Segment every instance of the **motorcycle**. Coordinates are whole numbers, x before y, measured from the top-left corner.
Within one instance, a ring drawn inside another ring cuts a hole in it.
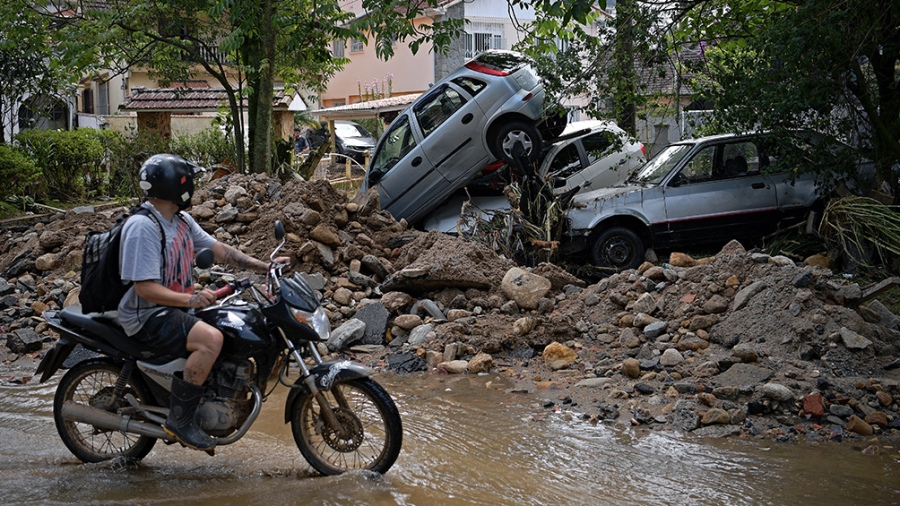
[[[320,302],[321,296],[298,275],[284,276],[285,265],[273,261],[285,242],[284,225],[276,221],[275,236],[280,242],[272,253],[263,289],[248,278],[232,281],[216,290],[217,304],[194,312],[197,317],[223,331],[224,346],[205,384],[205,391],[195,420],[221,447],[242,439],[259,415],[272,376],[289,388],[283,416],[303,457],[322,475],[336,475],[358,468],[385,474],[398,457],[403,440],[399,411],[387,391],[371,378],[374,370],[350,360],[324,361],[315,344],[330,336],[330,321]],[[60,336],[54,348],[44,356],[37,369],[42,384],[55,374],[78,344],[95,354],[70,367],[56,389],[53,411],[56,428],[65,446],[82,462],[93,463],[121,457],[134,462],[146,457],[159,439],[168,444],[177,442],[163,430],[173,376],[184,369],[185,358],[168,356],[127,336],[114,318],[98,314],[82,314],[80,306],[71,306],[58,311],[47,311],[42,316]],[[198,253],[195,264],[202,269],[209,269],[215,259],[211,249]],[[291,383],[290,363],[296,365],[300,375]]]

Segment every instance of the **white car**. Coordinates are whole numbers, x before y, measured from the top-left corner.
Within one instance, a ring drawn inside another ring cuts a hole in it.
[[[569,123],[557,140],[542,153],[542,160],[537,174],[550,185],[554,194],[560,195],[576,188],[581,192],[614,186],[622,183],[646,162],[646,151],[643,144],[629,137],[627,133],[611,121],[590,120]],[[509,210],[509,203],[503,195],[473,195],[456,193],[423,220],[424,230],[435,230],[447,233],[456,233],[462,205],[468,200],[486,219],[492,212],[505,212]]]
[[[579,192],[608,187],[622,183],[635,171],[647,161],[645,148],[643,144],[633,139],[612,121],[589,120],[569,123],[563,133],[552,145],[544,156],[538,173],[552,185],[554,194],[565,193],[579,186]]]

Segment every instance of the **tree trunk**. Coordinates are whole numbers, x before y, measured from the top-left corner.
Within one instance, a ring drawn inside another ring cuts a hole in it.
[[[616,73],[618,74],[618,83],[615,90],[614,105],[616,121],[621,128],[633,136],[637,135],[636,122],[636,108],[635,104],[637,91],[634,61],[633,37],[635,8],[633,4],[634,0],[619,0],[616,7],[617,12],[614,24],[616,31],[615,56]]]
[[[253,53],[256,61],[252,61],[251,93],[249,99],[249,108],[251,135],[250,147],[251,151],[251,170],[256,173],[271,172],[274,142],[273,137],[273,110],[276,46],[276,35],[274,27],[275,0],[262,0],[259,5],[260,13],[260,31],[257,48]]]

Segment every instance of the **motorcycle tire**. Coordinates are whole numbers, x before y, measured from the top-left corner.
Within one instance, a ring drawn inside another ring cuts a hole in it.
[[[127,382],[123,395],[117,400],[111,399],[121,372],[121,366],[105,358],[84,361],[71,368],[62,378],[57,388],[54,400],[54,419],[57,430],[64,444],[77,458],[86,463],[96,463],[122,457],[128,461],[138,461],[147,455],[156,443],[156,438],[134,434],[97,428],[90,424],[77,422],[63,418],[62,409],[66,401],[91,405],[115,413],[121,409],[129,406],[124,398],[124,394],[131,394],[141,403],[150,403],[152,399],[146,387],[133,377]]]
[[[321,409],[315,397],[306,392],[298,397],[291,411],[291,425],[295,442],[304,457],[315,470],[324,475],[335,475],[357,469],[369,470],[383,474],[393,465],[399,454],[402,443],[402,429],[399,411],[386,390],[370,378],[359,378],[335,384],[331,390],[323,393],[341,427],[334,429],[328,427],[321,413]]]

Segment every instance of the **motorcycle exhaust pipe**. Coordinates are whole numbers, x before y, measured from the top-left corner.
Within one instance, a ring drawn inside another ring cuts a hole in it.
[[[63,418],[74,422],[88,424],[100,429],[132,433],[169,441],[170,437],[159,425],[134,420],[129,417],[114,414],[101,409],[82,404],[78,404],[67,400],[60,411]]]

